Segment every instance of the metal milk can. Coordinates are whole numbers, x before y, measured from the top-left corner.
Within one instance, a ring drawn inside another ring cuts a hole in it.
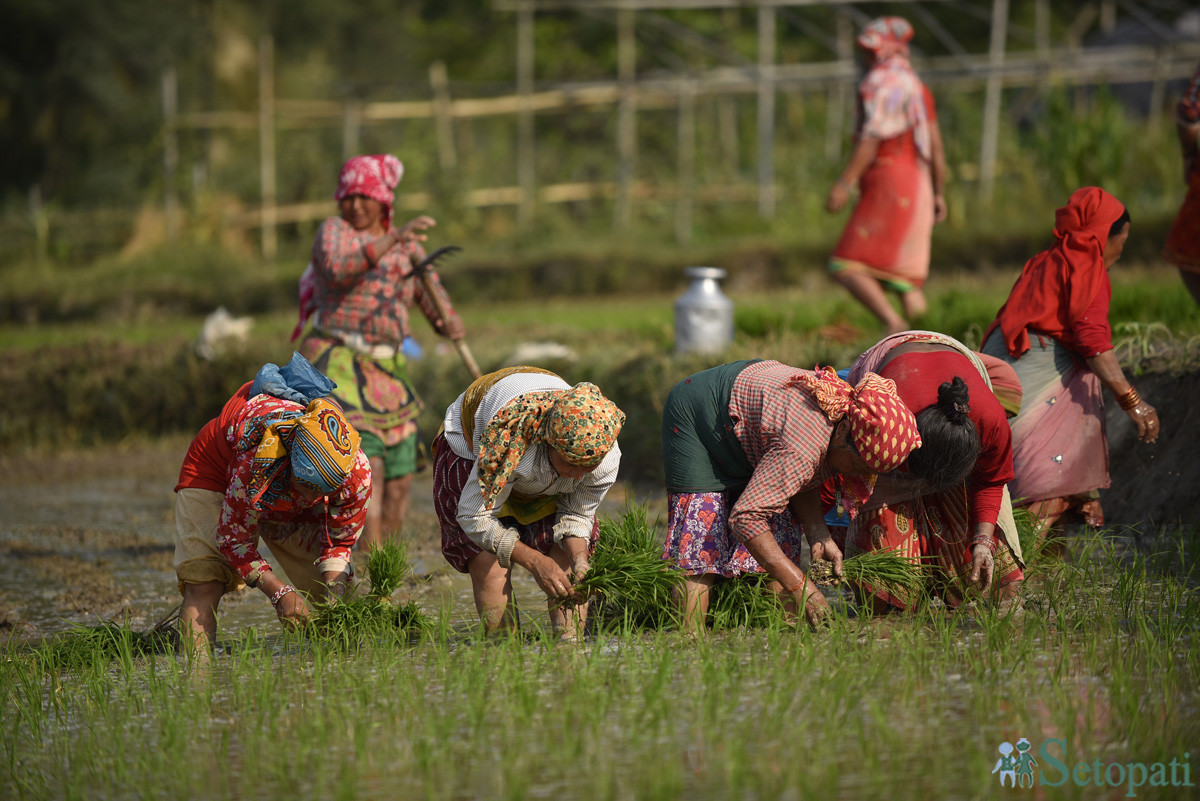
[[[676,352],[720,352],[732,342],[734,330],[733,303],[722,291],[718,281],[727,275],[724,269],[713,267],[688,267],[684,272],[691,282],[686,292],[677,299],[674,306],[675,318]]]

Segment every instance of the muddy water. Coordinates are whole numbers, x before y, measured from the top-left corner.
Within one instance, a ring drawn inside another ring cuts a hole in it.
[[[77,624],[91,625],[106,619],[128,620],[135,629],[147,629],[173,609],[180,600],[173,569],[173,488],[187,440],[169,440],[133,447],[19,459],[0,457],[0,508],[5,509],[0,522],[0,638],[34,639],[55,634]],[[441,556],[429,472],[415,480],[406,537],[415,571],[415,579],[399,592],[433,615],[446,608],[454,626],[470,627],[476,622],[469,578],[449,568]],[[221,632],[235,634],[252,625],[268,636],[279,631],[273,610],[259,592],[249,589],[225,597],[220,608]],[[524,570],[514,571],[514,590],[524,619],[531,623],[545,622],[544,596]],[[625,506],[624,493],[617,487],[606,500],[602,515],[616,515]]]

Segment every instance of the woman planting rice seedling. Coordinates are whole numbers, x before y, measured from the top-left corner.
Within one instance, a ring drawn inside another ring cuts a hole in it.
[[[846,556],[887,549],[927,567],[930,578],[942,585],[941,596],[949,606],[959,606],[972,588],[1006,599],[1014,597],[1023,578],[1020,543],[1006,484],[1013,478],[1012,437],[1005,407],[993,392],[988,370],[981,359],[954,338],[932,332],[910,331],[888,336],[858,358],[848,373],[848,381],[874,372],[895,382],[897,393],[916,418],[923,444],[907,458],[904,468],[882,477],[858,516],[850,521],[846,539]],[[913,587],[867,581],[860,583],[876,612],[910,608],[914,598]]]
[[[576,595],[568,570],[578,579],[587,573],[590,553],[598,535],[597,508],[616,479],[621,456],[616,440],[626,416],[591,383],[569,385],[558,376],[541,368],[521,366],[499,370],[474,381],[447,409],[441,430],[434,442],[434,502],[441,529],[443,555],[455,569],[471,576],[476,607],[487,632],[514,631],[518,624],[510,573],[513,564],[528,569],[547,596],[552,626],[566,639],[578,636],[585,621],[586,606],[563,608],[560,601]]]
[[[841,553],[822,518],[820,487],[836,473],[839,496],[852,514],[870,496],[876,475],[897,468],[921,442],[913,415],[899,399],[892,381],[868,374],[853,387],[830,370],[807,371],[772,361],[740,361],[701,371],[675,385],[666,399],[662,422],[663,450],[668,496],[668,532],[663,557],[677,562],[687,576],[681,602],[684,624],[690,631],[704,628],[710,589],[718,579],[764,570],[772,579],[771,589],[786,593],[811,622],[818,622],[830,609],[819,590],[797,566],[801,554],[800,527],[807,534],[814,559],[830,559],[840,574]]]
[[[1084,187],[1073,192],[1067,205],[1056,211],[1055,244],[1027,261],[1008,298],[988,330],[982,350],[1013,365],[1025,393],[1021,411],[1012,421],[1014,474],[1010,489],[1019,504],[1028,505],[1046,530],[1068,512],[1079,514],[1088,525],[1104,525],[1097,490],[1111,486],[1101,385],[1106,387],[1136,426],[1139,439],[1152,444],[1159,435],[1159,416],[1126,378],[1113,351],[1112,333],[1108,317],[1112,290],[1108,271],[1121,256],[1130,226],[1129,213],[1118,199],[1098,187]]]
[[[180,617],[185,636],[201,649],[215,643],[217,607],[223,595],[247,585],[260,589],[271,601],[281,622],[288,627],[299,627],[311,617],[305,596],[320,598],[331,592],[340,593],[351,576],[350,553],[362,530],[371,489],[371,466],[359,447],[359,436],[336,404],[325,398],[334,385],[297,353],[286,367],[267,364],[232,396],[219,415],[201,429],[187,451],[176,488],[175,568],[183,601]],[[279,578],[257,549],[259,538],[265,539],[291,582]]]

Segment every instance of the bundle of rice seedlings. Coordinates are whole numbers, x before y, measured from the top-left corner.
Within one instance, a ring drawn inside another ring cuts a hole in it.
[[[709,592],[708,623],[713,630],[727,630],[741,628],[767,628],[785,624],[785,616],[782,596],[771,591],[767,585],[773,580],[765,573],[747,573],[731,579],[717,581]]]
[[[621,518],[600,520],[600,535],[587,572],[576,585],[580,593],[594,600],[590,624],[605,629],[658,629],[676,625],[678,617],[673,595],[684,577],[673,564],[662,559],[662,546],[647,518],[645,506],[629,504]]]
[[[430,628],[432,622],[413,601],[400,605],[392,602],[391,595],[414,571],[408,558],[406,544],[390,540],[370,550],[367,561],[368,589],[365,593],[352,590],[347,596],[316,602],[313,607],[311,634],[334,642],[346,648],[355,648],[370,640],[422,633]]]
[[[843,580],[855,584],[883,590],[892,594],[904,596],[922,590],[926,577],[919,560],[901,555],[898,551],[887,549],[881,549],[861,553],[843,561]]]
[[[178,617],[181,606],[177,606],[153,627],[143,632],[132,630],[127,619],[121,623],[109,620],[93,626],[74,625],[70,631],[42,642],[35,651],[35,657],[45,671],[80,670],[118,660],[130,666],[135,658],[174,651],[179,645]]]

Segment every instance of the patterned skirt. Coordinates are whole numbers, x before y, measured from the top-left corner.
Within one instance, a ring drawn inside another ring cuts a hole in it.
[[[456,455],[446,442],[444,434],[439,433],[434,441],[433,486],[434,504],[441,531],[441,551],[448,563],[460,573],[468,573],[468,560],[484,550],[469,538],[457,521],[457,510],[462,491],[471,474],[474,461]],[[514,517],[499,517],[500,521],[507,527],[519,531],[519,541],[547,556],[555,543],[553,531],[556,515],[552,514],[522,525]],[[598,521],[594,521],[589,544],[589,554],[593,553],[599,534]]]
[[[663,558],[676,564],[688,575],[712,574],[732,578],[744,573],[761,573],[763,569],[731,532],[728,524],[734,501],[729,492],[668,493],[668,523]],[[796,564],[800,562],[803,541],[801,530],[788,510],[769,518],[769,525],[784,554]]]
[[[423,408],[423,403],[417,395],[409,375],[406,358],[398,351],[392,359],[376,360],[312,329],[300,344],[300,352],[321,372],[337,383],[337,387],[332,394],[344,409],[347,420],[361,432],[373,434],[389,448],[417,434],[417,418]]]
[[[928,576],[927,591],[939,594],[948,606],[958,607],[965,596],[972,565],[972,536],[965,493],[956,491],[935,494],[862,512],[851,522],[847,535],[845,553],[847,559],[867,551],[893,549],[902,556],[919,561]],[[1024,578],[1023,573],[1004,538],[998,538],[991,593]],[[902,610],[908,609],[914,600],[909,590],[895,586],[877,587],[865,583],[863,590]]]

